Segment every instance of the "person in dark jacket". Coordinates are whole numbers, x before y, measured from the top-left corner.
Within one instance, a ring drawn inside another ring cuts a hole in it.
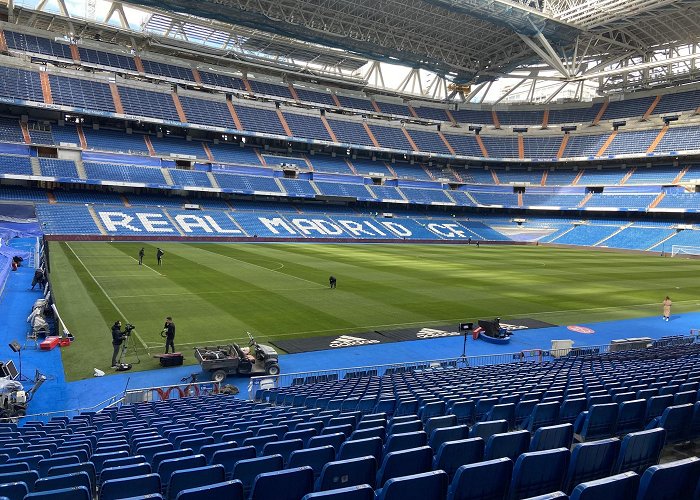
[[[139,252],[138,254],[139,256],[139,261],[138,259],[139,265],[142,265],[145,252],[144,247],[142,247]]]
[[[111,365],[112,369],[117,367],[117,356],[118,358],[120,348],[125,338],[125,332],[121,332],[121,321],[116,321],[112,327],[112,337],[113,353]]]
[[[169,347],[172,347],[172,352],[175,353],[174,341],[175,333],[175,325],[172,319],[172,317],[168,316],[165,321],[165,323],[162,331],[162,335],[166,338],[165,351],[166,355],[169,351]]]
[[[156,256],[157,258],[157,265],[160,266],[162,265],[162,258],[164,254],[163,250],[161,248],[157,248]]]
[[[335,277],[331,275],[329,278],[329,284],[331,289],[336,288],[336,281],[337,281]]]
[[[45,276],[44,272],[42,268],[37,268],[34,273],[34,274],[31,285],[31,289],[34,290],[35,285],[39,284],[40,290],[42,286],[43,287],[45,280]]]

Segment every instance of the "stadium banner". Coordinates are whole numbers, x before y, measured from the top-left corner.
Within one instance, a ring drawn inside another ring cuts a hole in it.
[[[458,331],[458,324],[436,326],[416,327],[403,329],[375,331],[385,337],[393,339],[396,341],[405,341],[429,339],[459,336],[463,334]],[[500,321],[501,326],[507,330],[513,332],[523,330],[528,330],[558,326],[549,323],[529,318],[518,318],[520,319],[504,320]]]
[[[344,335],[340,335],[294,339],[277,340],[272,342],[275,346],[291,354],[305,352],[325,350],[330,350],[347,347],[353,347],[377,344],[383,344],[395,342],[395,340],[385,336],[378,332],[370,332],[366,333],[356,333]]]

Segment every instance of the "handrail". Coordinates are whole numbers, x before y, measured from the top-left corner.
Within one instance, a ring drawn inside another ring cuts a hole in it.
[[[117,394],[94,405],[89,407],[74,409],[68,409],[30,414],[20,417],[6,418],[0,419],[0,422],[16,421],[20,420],[27,421],[39,421],[44,419],[48,420],[52,417],[57,416],[69,416],[86,412],[100,411],[106,408],[119,404],[123,399],[123,394]]]

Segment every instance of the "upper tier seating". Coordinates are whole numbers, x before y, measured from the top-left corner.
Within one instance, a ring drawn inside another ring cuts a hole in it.
[[[287,85],[270,83],[258,80],[248,79],[253,93],[276,97],[281,97],[292,100],[293,98]]]
[[[192,170],[174,169],[170,169],[169,172],[172,179],[175,185],[188,187],[190,186],[205,187],[209,188],[213,187],[206,173]]]
[[[0,155],[0,173],[7,174],[32,175],[32,169],[29,157],[9,155]]]
[[[331,141],[331,138],[322,121],[319,116],[306,115],[284,112],[283,114],[288,125],[295,137],[320,140]]]
[[[86,139],[88,149],[107,151],[123,152],[124,153],[148,155],[149,151],[144,139],[144,135],[139,133],[128,134],[120,131],[105,129],[94,129],[90,127],[83,127],[83,132]]]
[[[215,160],[219,162],[244,165],[262,166],[260,158],[257,154],[255,149],[248,147],[242,147],[238,144],[218,143],[220,144],[209,143],[208,146]]]
[[[660,153],[665,152],[691,150],[700,148],[700,127],[677,127],[671,126],[656,147],[655,151]]]
[[[115,109],[109,85],[106,83],[80,79],[51,74],[49,77],[53,102],[57,104],[85,109],[115,113]],[[139,115],[141,110],[135,108],[132,113]]]
[[[370,100],[368,99],[346,96],[338,94],[337,97],[342,107],[349,109],[376,112]]]
[[[118,68],[130,71],[137,71],[137,69],[133,57],[121,54],[111,53],[79,46],[78,49],[79,56],[82,63],[90,63],[110,67]]]
[[[248,131],[257,132],[287,136],[287,135],[275,111],[268,108],[256,108],[235,104],[234,107],[241,122],[244,130]]]
[[[696,90],[690,91],[663,95],[661,99],[653,111],[653,115],[660,115],[677,112],[696,110],[700,107],[700,91]]]
[[[361,123],[354,121],[344,121],[328,118],[327,119],[329,124],[339,142],[344,143],[361,145],[366,146],[372,146],[374,145]]]
[[[601,105],[600,103],[596,103],[591,106],[563,109],[550,109],[549,113],[548,122],[550,124],[577,123],[584,123],[584,124],[593,122],[600,110]]]
[[[402,129],[393,127],[387,127],[378,125],[370,124],[369,128],[381,147],[385,148],[403,150],[412,151],[412,148]]]
[[[295,87],[296,92],[300,100],[300,101],[312,103],[320,104],[328,106],[335,107],[336,105],[330,93],[326,92],[322,92],[305,88]]]
[[[40,78],[38,73],[36,72],[6,67],[0,67],[0,97],[38,102],[44,102]]]
[[[482,134],[481,138],[487,151],[488,151],[489,157],[500,158],[518,158],[518,140],[516,136],[483,136]]]
[[[314,170],[319,172],[343,173],[352,175],[353,172],[345,158],[339,156],[333,157],[317,155],[309,155],[308,158],[312,165]]]
[[[475,157],[482,157],[483,155],[474,135],[463,135],[444,133],[445,137],[452,147],[456,154],[461,155]]]
[[[440,137],[437,132],[421,130],[409,129],[408,131],[419,151],[425,151],[449,155],[450,151]]]
[[[0,142],[24,143],[23,135],[19,123],[19,119],[0,118]]]
[[[187,68],[159,62],[142,59],[143,67],[146,73],[174,79],[183,80],[193,82],[194,78],[191,68]]]
[[[142,167],[130,166],[119,164],[84,162],[84,167],[87,174],[88,178],[96,179],[111,180],[125,182],[155,184],[166,185],[161,169],[152,167]]]
[[[180,120],[170,93],[165,93],[122,86],[117,86],[125,113],[140,116],[144,116],[179,122]]]
[[[164,136],[164,137],[151,136],[150,139],[153,147],[157,155],[169,157],[171,154],[192,156],[206,160],[207,156],[201,142],[196,140],[187,140],[184,138]]]
[[[228,107],[224,101],[218,101],[199,99],[188,96],[179,96],[181,105],[189,123],[193,123],[210,126],[217,126],[230,129],[235,129],[236,127]]]
[[[540,110],[532,111],[510,111],[498,110],[497,113],[498,118],[501,125],[524,125],[537,126],[542,124],[544,116],[544,112]]]
[[[8,48],[16,50],[29,52],[62,59],[72,60],[71,52],[68,43],[59,43],[48,38],[34,36],[12,31],[5,30],[3,31],[7,44]]]
[[[524,154],[525,158],[540,158],[544,159],[549,158],[555,158],[561,145],[561,137],[524,137]]]
[[[204,84],[242,91],[246,91],[244,83],[241,78],[220,73],[215,73],[204,71],[199,71],[200,76]]]
[[[407,105],[380,101],[378,100],[374,100],[382,113],[400,116],[404,116],[409,117],[413,116],[410,111]]]
[[[448,122],[450,121],[445,109],[446,108],[439,108],[427,106],[414,106],[414,110],[418,116],[418,117],[426,119],[433,120],[441,122]]]
[[[78,178],[79,176],[76,167],[75,162],[71,160],[66,160],[47,158],[40,158],[39,161],[42,175],[52,177],[59,177]]]
[[[471,110],[460,110],[456,111],[452,111],[451,114],[456,121],[460,123],[470,124],[493,125],[493,117],[491,111]]]
[[[637,98],[633,98],[617,101],[611,101],[602,117],[603,120],[610,120],[626,118],[639,117],[643,116],[655,99],[655,97],[651,96],[649,97]]]

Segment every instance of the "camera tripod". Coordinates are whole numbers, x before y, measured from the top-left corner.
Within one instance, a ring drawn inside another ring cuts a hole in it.
[[[133,364],[140,364],[140,358],[137,345],[135,340],[130,332],[123,341],[121,345],[121,348],[117,364],[118,367],[122,367],[122,372],[131,368],[131,363],[124,363],[128,352],[131,350],[136,360]]]

